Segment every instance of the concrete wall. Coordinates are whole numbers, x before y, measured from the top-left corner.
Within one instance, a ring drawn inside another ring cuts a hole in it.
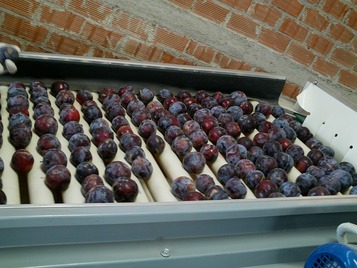
[[[269,0],[265,1],[253,0],[149,0],[53,0],[49,1],[35,0],[1,0],[0,5],[0,41],[17,44],[25,51],[35,51],[147,61],[206,66],[273,73],[286,76],[288,81],[283,92],[285,96],[294,99],[308,79],[314,79],[327,85],[350,99],[357,96],[357,0]]]

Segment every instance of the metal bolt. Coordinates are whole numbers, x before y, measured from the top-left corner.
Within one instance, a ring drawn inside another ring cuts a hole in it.
[[[161,256],[162,256],[166,258],[168,258],[170,255],[170,250],[167,248],[165,248],[160,252]]]
[[[318,83],[317,79],[316,81],[315,79],[313,82],[314,85],[317,85]]]

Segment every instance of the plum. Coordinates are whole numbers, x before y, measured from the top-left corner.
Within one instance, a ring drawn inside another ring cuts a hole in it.
[[[63,90],[69,90],[70,88],[68,83],[64,81],[58,80],[56,81],[55,81],[51,84],[50,91],[53,96],[56,97],[59,92]]]
[[[133,99],[135,100],[130,101],[127,106],[126,109],[127,114],[131,117],[132,117],[133,112],[136,111],[145,109],[145,105],[142,101],[138,99]]]
[[[156,95],[158,100],[162,103],[164,100],[165,99],[169,97],[173,97],[174,96],[172,92],[168,89],[162,88],[164,89],[160,89],[157,95]]]
[[[203,108],[207,108],[209,109],[213,108],[213,107],[218,105],[218,101],[214,97],[208,96],[206,97],[200,102]]]
[[[109,121],[112,121],[116,116],[120,115],[124,116],[126,113],[124,108],[119,104],[115,104],[117,105],[109,106],[105,109],[105,113],[106,117]]]
[[[227,131],[222,127],[221,126],[217,126],[215,127],[214,127],[209,131],[208,136],[209,141],[210,141],[214,144],[216,144],[218,139],[222,136],[225,135],[227,135]]]
[[[188,121],[192,120],[192,117],[187,113],[182,113],[180,114],[179,114],[176,116],[179,123],[180,128],[182,128],[184,124]]]
[[[75,100],[75,97],[71,90],[70,90],[64,89],[66,90],[61,90],[56,96],[55,101],[55,105],[56,103],[57,107],[61,107],[61,105],[65,103],[70,104],[74,104]]]
[[[352,177],[350,173],[346,171],[341,169],[337,169],[337,170],[332,171],[329,175],[334,179],[338,180],[340,182],[341,190],[339,191],[343,192],[347,191],[352,185]]]
[[[61,144],[59,140],[55,135],[51,134],[44,134],[38,139],[36,149],[39,154],[43,156],[45,152],[46,151],[53,148],[57,149],[61,149]]]
[[[300,145],[296,144],[293,144],[289,146],[285,151],[285,153],[289,154],[294,160],[295,161],[300,157],[304,155],[304,151],[302,147]]]
[[[191,133],[201,129],[200,126],[200,125],[197,121],[193,120],[190,120],[188,121],[184,124],[182,128],[184,135],[186,135],[188,137]]]
[[[316,166],[322,169],[326,174],[330,174],[333,170],[336,170],[340,168],[339,163],[334,157],[328,156],[323,156],[318,162]]]
[[[349,194],[350,195],[357,195],[357,186],[354,186],[350,189]]]
[[[307,196],[328,196],[332,194],[328,191],[328,189],[322,186],[316,186],[309,190]]]
[[[257,185],[254,190],[254,193],[257,198],[266,198],[271,194],[275,192],[278,192],[279,190],[278,186],[272,181],[268,180],[261,180]]]
[[[173,141],[171,145],[171,148],[174,153],[179,157],[182,157],[189,153],[192,149],[193,147],[192,143],[189,138],[183,135],[179,136],[177,136]]]
[[[256,169],[260,170],[267,176],[268,172],[278,167],[276,161],[272,156],[264,155],[258,157],[255,163]]]
[[[53,148],[48,150],[47,150],[43,156],[42,167],[43,171],[45,172],[50,168],[55,165],[58,165],[67,166],[67,157],[66,155],[62,150]]]
[[[262,113],[267,119],[272,112],[272,106],[270,104],[262,102],[259,102],[255,107],[255,111],[258,112]]]
[[[339,163],[340,167],[340,169],[344,170],[345,171],[346,171],[352,175],[357,172],[356,171],[356,170],[352,163],[345,161],[343,161]]]
[[[183,157],[182,165],[183,167],[188,173],[193,174],[198,174],[202,172],[205,166],[206,162],[205,158],[203,154],[199,152],[193,152],[195,151],[191,152],[190,152]]]
[[[89,175],[85,177],[81,184],[81,192],[83,196],[87,196],[86,195],[89,191],[92,188],[99,185],[104,185],[104,182],[102,178],[97,174],[89,174]]]
[[[241,130],[244,135],[248,135],[253,132],[256,126],[256,121],[254,117],[252,115],[248,114],[244,114],[239,118],[237,123],[238,123]]]
[[[174,115],[170,114],[165,114],[167,115],[162,116],[159,120],[157,124],[158,128],[161,133],[165,133],[166,129],[171,126],[174,125],[179,126],[179,123],[177,119]]]
[[[187,97],[182,100],[182,101],[187,107],[188,110],[190,108],[188,107],[192,104],[196,103],[196,99],[193,97]],[[202,107],[201,104],[200,107]],[[188,111],[189,113],[189,110]]]
[[[94,145],[98,147],[98,145],[102,142],[107,139],[114,139],[114,135],[112,131],[108,128],[104,128],[104,127],[102,128],[98,128],[94,130],[93,129],[92,135],[92,139],[91,139]]]
[[[176,98],[180,101],[182,101],[187,98],[192,97],[192,95],[190,91],[183,89],[181,89],[181,91],[180,89],[176,95]]]
[[[236,164],[242,159],[246,159],[247,157],[247,150],[243,145],[239,144],[236,143],[227,148],[225,155],[225,158],[228,163],[231,164],[235,165]]]
[[[289,126],[285,127],[283,129],[286,135],[286,138],[293,142],[295,142],[297,136],[295,130]]]
[[[238,138],[240,136],[241,132],[239,125],[239,124],[233,121],[231,122],[226,123],[224,127],[228,135],[230,135],[235,138]]]
[[[272,121],[272,125],[274,126],[282,129],[286,127],[290,126],[289,123],[288,119],[282,116],[281,116],[277,118],[276,118]]]
[[[226,125],[230,122],[234,122],[233,116],[227,113],[221,113],[223,114],[219,115],[217,119],[220,125],[221,126],[225,128]]]
[[[293,144],[293,142],[287,138],[282,138],[278,139],[278,141],[282,148],[282,151],[285,152],[288,147]]]
[[[184,201],[199,201],[206,200],[205,196],[199,192],[195,191],[191,192],[187,192],[183,197],[181,200]]]
[[[197,190],[201,192],[203,194],[205,194],[207,189],[212,185],[216,185],[215,184],[214,180],[210,175],[206,174],[203,173],[196,176],[195,183]]]
[[[243,114],[245,115],[249,115],[253,112],[254,108],[252,103],[250,102],[252,101],[246,100],[242,102],[237,105],[243,110]]]
[[[152,101],[153,101],[153,100],[155,96],[154,92],[151,89],[147,88],[143,88],[139,90],[138,97],[142,102],[146,105]]]
[[[295,130],[298,138],[303,142],[305,143],[308,140],[313,137],[312,133],[310,131],[307,127],[303,126],[301,126],[301,127]]]
[[[263,146],[270,138],[268,134],[264,132],[258,132],[258,133],[254,135],[253,140],[255,146],[263,147]]]
[[[287,135],[283,128],[278,127],[274,126],[272,126],[267,133],[271,139],[272,139],[277,141],[282,138],[286,138],[287,136]]]
[[[321,141],[315,137],[313,137],[311,138],[305,142],[305,144],[308,148],[313,149],[317,149],[324,144]]]
[[[46,172],[45,179],[45,183],[48,188],[55,192],[62,192],[68,189],[71,179],[71,174],[67,167],[63,165],[52,165]]]
[[[140,157],[140,156],[134,159],[131,164],[132,167],[131,168],[132,173],[138,178],[144,180],[149,180],[153,172],[153,167],[150,161],[144,157]]]
[[[11,144],[16,148],[14,149],[23,149],[27,147],[30,143],[32,138],[32,132],[30,128],[27,125],[23,124],[18,124],[10,129],[9,134],[9,140]]]
[[[111,126],[114,132],[116,133],[120,127],[125,126],[129,126],[129,122],[126,118],[126,117],[122,115],[117,115],[111,122]],[[98,121],[97,120],[99,119],[97,119],[91,123],[91,126],[96,121],[99,122],[96,124],[100,125],[105,124],[106,126],[103,125],[103,127],[109,127],[109,125],[107,121],[103,119],[102,118],[103,122],[101,123]]]
[[[295,160],[295,165],[294,163],[295,168],[301,172],[302,173],[306,172],[307,168],[313,164],[311,160],[308,156],[302,155],[304,156],[301,156]]]
[[[7,202],[7,197],[4,191],[0,189],[0,205],[5,205]]]
[[[308,167],[305,172],[306,173],[313,175],[316,179],[318,179],[325,175],[325,172],[320,168],[314,165],[312,165]]]
[[[271,140],[268,140],[264,143],[262,148],[265,155],[273,156],[277,153],[279,153],[283,151],[283,150],[279,142],[273,139],[269,139]]]
[[[323,157],[324,157],[324,155],[322,151],[318,149],[311,149],[307,154],[307,156],[311,159],[312,163],[312,164],[317,165],[318,161]]]
[[[329,146],[323,145],[322,144],[319,148],[319,149],[324,155],[334,157],[335,153],[334,149]]]
[[[34,107],[33,112],[33,118],[36,119],[41,115],[46,114],[53,116],[54,116],[54,111],[50,104],[44,102],[40,102]]]
[[[193,146],[196,150],[200,150],[200,149],[203,145],[207,144],[208,140],[208,136],[207,135],[203,130],[200,129],[190,133],[189,136],[188,136]]]
[[[155,122],[154,121],[150,119],[146,119],[141,122],[138,128],[138,133],[142,138],[147,139],[152,135],[156,134],[157,130],[157,126]]]
[[[174,125],[175,126],[171,126],[165,131],[164,135],[164,138],[167,143],[171,145],[173,141],[177,136],[184,135],[184,134],[183,130],[179,127]]]
[[[289,181],[285,181],[287,182],[283,182],[279,187],[279,190],[284,196],[289,197],[296,197],[300,196],[301,192],[299,187],[296,183]]]
[[[125,156],[124,159],[130,164],[138,157],[145,157],[145,153],[143,149],[139,146],[135,146],[125,152]]]
[[[97,106],[96,105],[92,105],[87,107],[82,111],[83,113],[83,117],[88,124],[90,124],[95,120],[99,118],[102,118],[103,116],[101,109]]]
[[[229,97],[224,97],[222,98],[218,101],[218,104],[225,109],[229,109],[231,107],[235,105],[234,99],[233,99]]]
[[[309,190],[317,186],[317,180],[313,175],[306,173],[301,173],[296,179],[296,183],[299,187],[302,195],[305,196],[308,194]]]
[[[235,166],[227,163],[228,164],[224,164],[220,167],[219,168],[217,172],[217,178],[219,182],[223,185],[230,179],[237,176]]]
[[[77,133],[73,135],[72,135],[70,139],[68,141],[68,147],[71,152],[77,147],[80,146],[84,146],[89,147],[91,146],[91,142],[89,137],[86,134],[82,133]]]
[[[237,143],[236,139],[229,135],[223,135],[217,140],[216,145],[219,151],[222,155],[225,155],[228,148]]]
[[[182,199],[188,192],[192,192],[196,190],[195,184],[193,180],[190,178],[186,176],[181,176],[173,180],[171,187],[171,191],[173,195],[179,199]]]
[[[330,193],[331,195],[335,195],[339,192],[341,191],[341,184],[339,180],[339,179],[336,178],[331,176],[332,175],[323,175],[318,181],[318,185],[325,187]]]
[[[286,171],[284,169],[280,168],[275,168],[271,170],[270,170],[265,178],[272,181],[278,185],[276,186],[279,186],[285,182],[289,181],[288,180],[288,175]]]
[[[233,199],[244,199],[247,193],[247,191],[246,187],[242,182],[241,180],[236,177],[233,177],[227,181],[225,185],[225,189],[230,197]]]
[[[261,181],[266,179],[264,174],[262,171],[254,169],[255,170],[250,170],[246,175],[244,179],[245,184],[252,190],[256,189],[255,188],[259,183]]]
[[[286,171],[286,172],[290,172],[290,171],[294,165],[294,161],[292,157],[288,154],[284,152],[279,152],[275,154],[274,155],[274,159],[275,159],[277,163],[277,167],[282,169]]]
[[[118,139],[119,139],[126,134],[134,134],[133,130],[132,129],[129,125],[125,125],[120,127],[119,128],[116,132],[116,135]]]
[[[150,120],[151,118],[151,114],[147,108],[144,108],[144,109],[133,111],[131,118],[131,122],[132,122],[134,126],[138,127],[142,122],[146,120]],[[155,124],[156,126],[156,123],[152,120]]]
[[[262,155],[264,154],[264,153],[261,147],[255,146],[253,146],[249,148],[247,152],[247,159],[248,159],[254,163],[255,163],[257,158]]]
[[[9,97],[7,100],[7,110],[9,110],[15,107],[19,106],[23,107],[27,109],[29,109],[29,102],[28,98],[22,95],[14,95],[16,96]]]
[[[226,110],[232,117],[234,121],[234,122],[238,122],[238,120],[243,114],[243,113],[242,109],[238,106],[232,106],[230,107]]]
[[[178,102],[178,99],[174,96],[170,97],[165,98],[165,99],[162,103],[164,108],[167,110],[169,110],[169,107],[176,102]]]
[[[120,177],[131,178],[131,171],[128,165],[121,161],[112,161],[112,162],[108,164],[105,168],[105,170],[104,177],[105,181],[109,183],[109,185],[113,185],[115,179]]]
[[[109,138],[99,143],[99,144],[97,148],[97,152],[99,156],[103,161],[106,164],[113,160],[115,157],[117,153],[118,149],[118,147],[114,140],[110,138]]]
[[[212,128],[218,126],[219,124],[219,120],[218,122],[217,118],[212,115],[205,116],[200,126],[205,133],[209,133],[209,132]]]
[[[260,132],[263,132],[268,133],[269,131],[273,126],[271,122],[266,120],[264,122],[260,122],[262,123],[256,125],[256,129]]]
[[[98,175],[99,173],[99,171],[97,167],[94,163],[90,162],[82,162],[76,166],[75,177],[80,184],[82,184],[86,177],[93,174]]]
[[[33,156],[28,150],[24,149],[17,149],[13,154],[11,160],[11,166],[17,173],[24,174],[28,173],[32,168],[34,163],[34,158]]]
[[[113,94],[117,94],[117,91],[114,89],[110,87],[105,87],[101,89],[98,94],[98,100],[102,103],[104,99],[108,96]]]
[[[287,197],[285,195],[280,192],[275,192],[271,193],[268,197],[269,198],[280,198]]]
[[[153,134],[146,140],[146,144],[147,148],[152,154],[157,155],[162,153],[165,147],[165,143],[164,139],[159,136],[160,135]]]
[[[107,96],[103,99],[102,103],[102,107],[104,108],[105,111],[108,107],[115,105],[120,105],[120,101],[121,99],[119,95],[117,94],[111,94]]]
[[[210,111],[211,115],[215,117],[216,118],[218,118],[221,114],[226,113],[227,113],[227,110],[221,106],[215,106],[211,108]],[[235,116],[234,118],[233,113],[231,113],[232,116],[235,120]],[[238,108],[240,109],[239,106]]]
[[[133,86],[129,85],[124,85],[120,87],[117,93],[120,97],[124,95],[125,93],[129,92],[134,93],[134,89]]]
[[[93,100],[93,96],[91,92],[87,89],[85,89],[81,88],[81,90],[80,88],[76,94],[76,100],[77,100],[79,104],[83,104],[84,102],[89,100]]]
[[[139,192],[138,186],[136,182],[132,179],[124,177],[124,178],[118,177],[115,181],[112,187],[113,189],[114,197],[117,202],[134,202],[136,199]]]
[[[58,130],[58,123],[54,116],[47,114],[43,114],[36,118],[34,125],[34,129],[35,133],[39,136],[41,136],[45,134],[56,134]]]
[[[218,149],[215,145],[207,143],[201,147],[200,152],[202,153],[206,160],[206,163],[213,163],[218,157],[219,153]]]
[[[194,113],[193,118],[199,125],[202,124],[203,121],[206,116],[208,116],[212,115],[211,111],[207,108],[202,108],[198,110]]]
[[[254,147],[254,144],[252,140],[248,137],[244,136],[242,136],[237,139],[237,143],[243,145],[248,151],[253,145]]]
[[[274,105],[272,108],[271,115],[272,113],[272,116],[276,118],[282,116],[284,113],[285,115],[285,109],[278,105]]]
[[[114,195],[112,191],[105,186],[103,185],[99,185],[92,187],[87,193],[85,197],[85,203],[114,203]]]
[[[206,195],[208,199],[213,200],[224,200],[229,199],[229,196],[226,190],[222,187],[218,185],[212,185],[210,186],[209,186],[205,193],[205,197]]]
[[[205,90],[198,90],[196,93],[195,97],[197,102],[197,103],[201,103],[203,99],[210,96],[210,94]]]
[[[62,135],[68,140],[75,134],[80,133],[84,133],[83,125],[76,121],[68,121],[63,127]]]
[[[176,101],[169,106],[168,110],[172,115],[177,116],[180,114],[185,114],[187,111],[187,107],[184,103],[180,101]]]
[[[60,116],[59,120],[62,125],[66,124],[66,123],[71,121],[75,121],[79,122],[80,118],[80,114],[76,107],[72,105],[60,110]]]

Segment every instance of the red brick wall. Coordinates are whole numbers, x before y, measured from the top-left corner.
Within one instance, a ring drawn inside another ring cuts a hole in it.
[[[0,5],[0,41],[16,44],[24,51],[55,52],[66,54],[94,56],[193,65],[208,66],[255,71],[265,71],[250,63],[196,41],[194,36],[185,36],[165,27],[113,8],[102,0],[53,0],[49,1],[33,0],[1,0]],[[264,1],[252,0],[166,0],[172,5],[193,16],[199,16],[258,43],[312,70],[316,74],[353,90],[357,90],[357,0],[268,0]],[[294,99],[300,90],[298,86],[288,82],[282,93]],[[153,29],[149,34],[148,28]]]

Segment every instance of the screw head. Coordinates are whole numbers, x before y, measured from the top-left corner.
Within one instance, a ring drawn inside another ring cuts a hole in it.
[[[166,258],[170,256],[170,250],[167,248],[165,248],[160,252],[161,256]]]

